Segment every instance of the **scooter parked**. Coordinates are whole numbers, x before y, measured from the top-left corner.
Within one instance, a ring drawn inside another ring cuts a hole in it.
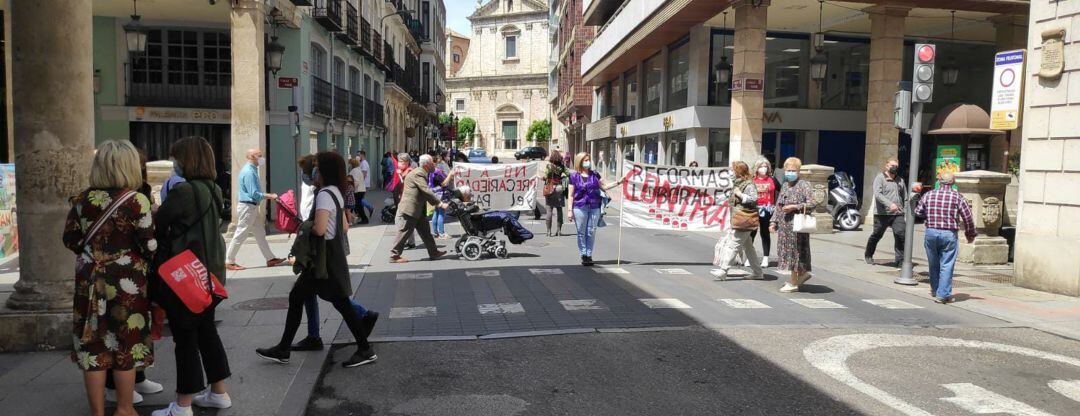
[[[844,231],[849,231],[856,230],[862,222],[862,216],[859,210],[860,203],[855,186],[850,176],[844,172],[836,172],[828,178],[830,192],[829,190],[828,210],[834,220],[834,226]]]

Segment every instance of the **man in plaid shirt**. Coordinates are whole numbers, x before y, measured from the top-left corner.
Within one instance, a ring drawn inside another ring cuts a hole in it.
[[[955,176],[951,173],[940,173],[939,178],[939,187],[924,195],[916,208],[915,215],[925,219],[926,230],[924,246],[927,254],[930,272],[931,294],[936,302],[944,304],[951,300],[953,270],[957,256],[958,230],[962,219],[966,241],[972,243],[976,235],[970,206],[958,192],[952,189]]]

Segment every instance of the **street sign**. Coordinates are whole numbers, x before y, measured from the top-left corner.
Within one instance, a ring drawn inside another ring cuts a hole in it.
[[[297,78],[293,77],[280,77],[276,80],[278,80],[278,89],[290,89],[299,85]]]
[[[1013,50],[995,54],[993,85],[991,100],[991,119],[989,128],[999,130],[1013,130],[1018,128],[1022,112],[1022,99],[1023,95],[1025,50]]]

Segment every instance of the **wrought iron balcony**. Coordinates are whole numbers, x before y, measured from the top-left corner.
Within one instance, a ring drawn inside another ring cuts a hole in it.
[[[396,55],[394,49],[389,42],[384,41],[383,48],[383,57],[381,61],[381,66],[384,72],[392,72],[393,68],[396,61]]]
[[[364,99],[364,106],[363,110],[365,123],[370,125],[375,124],[375,116],[376,106],[374,101],[370,99]]]
[[[336,33],[336,37],[347,45],[354,46],[359,45],[359,27],[357,9],[350,3],[345,3],[345,18],[346,24],[345,31]]]
[[[315,21],[331,32],[343,31],[341,4],[343,0],[315,0],[314,10],[312,8],[312,15]]]
[[[383,127],[385,125],[384,120],[384,110],[382,104],[375,104],[375,113],[374,115],[375,125],[379,127]]]
[[[360,49],[363,54],[373,58],[372,53],[372,28],[370,23],[366,19],[361,16],[360,19]]]
[[[333,95],[334,103],[334,119],[346,120],[349,119],[350,110],[349,105],[349,97],[350,93],[348,90],[335,86]]]
[[[360,123],[363,121],[364,111],[364,99],[360,95],[355,93],[350,93],[350,105],[349,120],[353,122]]]
[[[372,40],[372,56],[376,64],[382,65],[384,58],[383,54],[384,42],[381,34],[377,31],[373,31]]]
[[[312,80],[313,87],[312,94],[312,113],[322,115],[328,117],[332,116],[333,88],[329,82],[313,75]]]

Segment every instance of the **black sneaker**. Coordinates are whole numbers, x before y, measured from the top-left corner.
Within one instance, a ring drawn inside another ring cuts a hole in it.
[[[343,368],[351,368],[371,363],[377,360],[377,356],[374,351],[370,346],[366,349],[362,350],[357,350],[349,359],[342,363]]]
[[[588,257],[586,256],[581,256],[581,262],[582,266],[589,266],[588,261]]]
[[[380,316],[378,312],[368,310],[362,318],[362,324],[365,338],[369,337],[379,317]]]
[[[291,348],[292,351],[319,351],[324,349],[324,345],[321,338],[315,338],[309,336],[297,343],[292,345]]]
[[[871,256],[865,256],[864,259],[865,263],[869,265],[877,265]]]
[[[591,256],[585,256],[584,259],[583,265],[588,266],[593,266],[594,264],[594,262]]]
[[[277,346],[267,348],[257,348],[256,353],[259,357],[282,364],[285,364],[289,362],[290,352]]]

